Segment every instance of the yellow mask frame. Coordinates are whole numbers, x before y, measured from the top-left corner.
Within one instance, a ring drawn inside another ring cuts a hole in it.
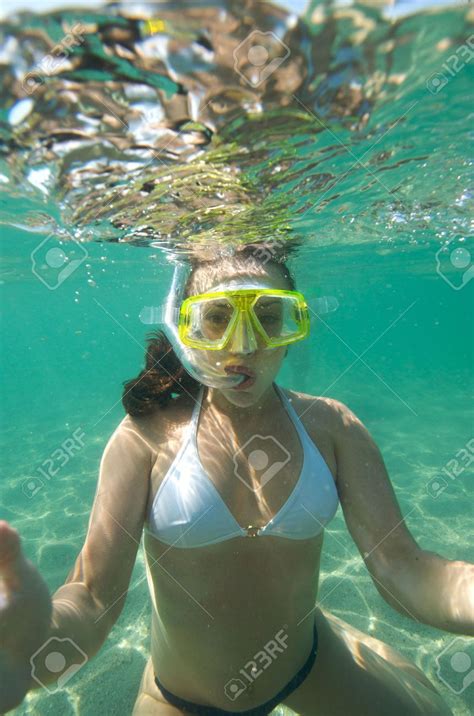
[[[301,292],[267,288],[244,288],[209,292],[189,297],[181,304],[178,321],[178,335],[184,345],[204,350],[223,350],[235,334],[241,339],[245,329],[248,345],[254,350],[258,348],[257,335],[262,339],[265,348],[276,348],[302,340],[308,336],[310,324],[308,308],[304,296]],[[268,311],[271,303],[273,312],[265,315],[263,311]],[[284,320],[287,320],[287,329],[283,330]],[[208,317],[214,312],[212,320]]]

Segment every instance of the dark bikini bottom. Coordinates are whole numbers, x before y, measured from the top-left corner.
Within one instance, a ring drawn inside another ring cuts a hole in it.
[[[312,649],[305,663],[295,675],[274,697],[258,707],[243,711],[229,711],[205,705],[194,703],[183,699],[175,695],[169,691],[163,686],[155,675],[155,682],[166,699],[173,705],[188,713],[199,714],[202,716],[214,716],[234,714],[244,716],[268,716],[274,708],[293,692],[305,679],[309,673],[315,661],[318,647],[318,634],[316,626],[314,624],[314,636]]]

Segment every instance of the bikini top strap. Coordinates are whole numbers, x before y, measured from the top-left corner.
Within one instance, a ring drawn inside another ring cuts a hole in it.
[[[188,435],[191,436],[196,434],[197,428],[202,402],[204,391],[204,385],[201,385],[201,387],[197,397],[190,422]]]
[[[285,408],[296,428],[297,432],[302,440],[312,442],[301,420],[297,414],[292,404],[292,403],[280,387],[275,383],[274,384],[276,390],[282,401]]]
[[[294,424],[296,429],[302,440],[308,441],[312,442],[301,420],[297,414],[290,400],[279,386],[274,382],[274,386],[286,410]],[[196,399],[196,401],[189,426],[188,436],[191,438],[196,436],[198,421],[199,419],[204,391],[204,386],[201,384],[201,388]]]

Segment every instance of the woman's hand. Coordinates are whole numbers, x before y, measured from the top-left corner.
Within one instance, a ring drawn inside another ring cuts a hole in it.
[[[38,571],[31,562],[24,557],[21,547],[19,533],[5,521],[0,521],[0,714],[19,705],[27,692],[31,681],[31,668],[30,658],[48,637],[52,611],[52,603],[48,588]]]

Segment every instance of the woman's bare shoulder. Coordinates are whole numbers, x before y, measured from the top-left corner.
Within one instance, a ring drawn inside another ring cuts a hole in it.
[[[161,443],[165,444],[173,433],[181,426],[186,425],[191,417],[194,404],[192,397],[188,396],[181,396],[178,398],[171,400],[166,407],[157,406],[153,411],[148,414],[139,416],[132,416],[128,413],[122,420],[118,428],[125,429],[133,432],[137,435],[137,439],[141,439],[147,442],[155,449]]]
[[[319,396],[291,390],[284,389],[284,392],[291,401],[293,406],[297,411],[300,416],[303,413],[313,417],[316,416],[319,422],[323,416],[326,420],[333,419],[335,425],[339,423],[349,410],[345,404],[335,399],[323,396]]]
[[[302,418],[305,423],[305,427],[320,426],[324,425],[332,435],[335,441],[339,438],[344,439],[350,429],[366,431],[366,429],[363,423],[357,416],[345,403],[333,398],[318,396],[286,390],[288,397],[293,398],[292,403],[295,408],[298,404],[298,415]]]
[[[284,390],[286,394],[309,436],[322,455],[333,476],[335,483],[337,482],[337,466],[336,451],[338,424],[336,413],[338,402],[326,397],[313,395],[296,391]]]

